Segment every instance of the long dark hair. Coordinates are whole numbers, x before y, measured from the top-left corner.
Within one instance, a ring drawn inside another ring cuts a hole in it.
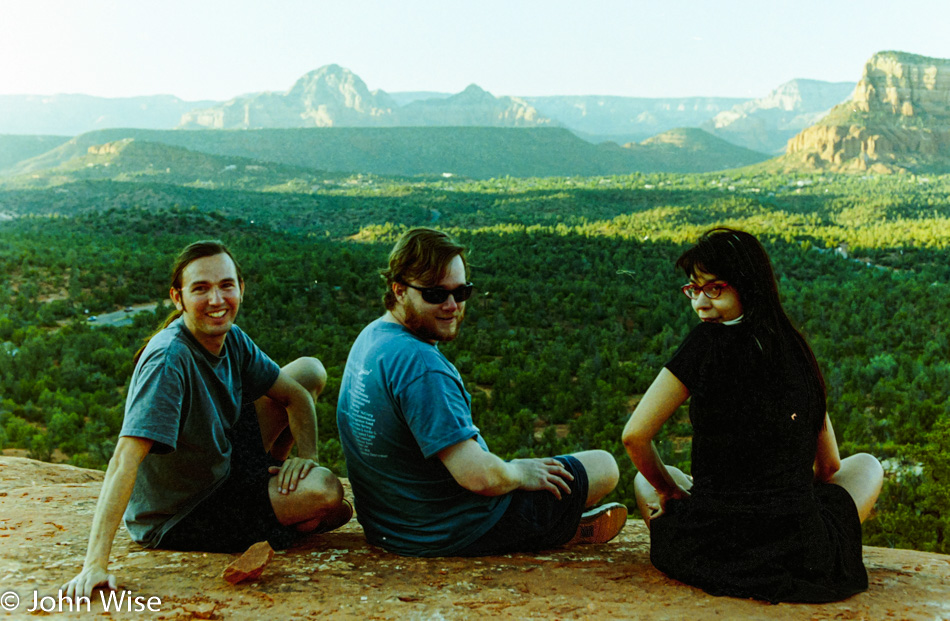
[[[178,255],[173,265],[170,287],[177,290],[181,295],[183,272],[186,267],[195,260],[220,254],[227,254],[231,259],[235,267],[239,283],[244,283],[243,274],[239,264],[229,249],[219,240],[201,240],[192,243],[185,247]],[[182,315],[182,311],[174,308],[157,329],[145,339],[142,345],[133,357],[133,365],[137,363],[149,341],[157,334],[167,327],[175,320]]]
[[[687,277],[695,276],[700,270],[725,281],[735,289],[742,305],[744,323],[748,324],[767,362],[779,368],[786,357],[782,355],[790,336],[801,350],[812,371],[813,378],[820,390],[822,412],[826,406],[824,379],[810,346],[788,317],[781,304],[777,285],[770,259],[760,242],[752,234],[725,227],[717,227],[704,233],[695,245],[684,252],[677,260],[676,267],[682,269]]]

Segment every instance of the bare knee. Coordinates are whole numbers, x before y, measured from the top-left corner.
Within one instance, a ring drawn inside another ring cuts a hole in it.
[[[324,467],[318,467],[310,471],[304,480],[307,484],[304,489],[306,493],[305,502],[316,509],[333,508],[342,502],[344,495],[343,487],[338,477]]]
[[[586,472],[588,480],[588,495],[586,504],[590,506],[596,503],[612,491],[619,482],[619,469],[613,456],[608,452],[601,450],[590,450],[571,455],[580,461]]]
[[[859,453],[845,459],[856,461],[861,469],[868,474],[872,481],[876,481],[882,484],[884,473],[883,468],[879,460],[873,455],[866,453]]]
[[[288,495],[277,492],[276,477],[270,480],[270,497],[276,516],[281,523],[286,525],[297,524],[321,518],[341,505],[344,497],[342,484],[334,474],[324,467],[311,469],[305,478],[300,479],[295,490]]]
[[[883,469],[876,457],[866,453],[860,453],[848,457],[842,460],[840,469],[829,481],[844,488],[850,494],[856,505],[860,519],[862,523],[870,514],[881,490],[884,476]]]
[[[649,528],[650,523],[650,517],[652,512],[659,507],[659,498],[655,489],[643,475],[638,472],[634,481],[634,491],[638,509],[642,518]]]
[[[300,357],[282,368],[296,381],[316,398],[323,390],[326,384],[327,378],[327,374],[324,366],[320,360],[314,357]]]
[[[609,487],[611,491],[615,488],[619,481],[619,468],[613,455],[605,451],[600,450],[590,451],[596,455],[598,462],[597,474],[602,484]]]
[[[640,496],[647,497],[654,497],[658,498],[658,493],[652,484],[644,477],[642,473],[638,472],[635,478],[634,485],[634,491],[639,501]],[[693,484],[692,479],[678,468],[671,466],[665,466],[670,475],[679,486],[686,490],[690,490]]]
[[[833,483],[837,479],[851,483],[859,483],[865,486],[880,488],[883,482],[884,471],[879,461],[876,457],[867,453],[857,453],[841,460],[841,465],[838,471],[832,479]]]

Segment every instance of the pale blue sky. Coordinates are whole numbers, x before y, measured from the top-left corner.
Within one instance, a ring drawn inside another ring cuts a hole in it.
[[[650,2],[634,0],[388,0],[161,0],[0,0],[0,94],[84,93],[109,97],[172,94],[188,100],[227,99],[246,92],[286,90],[303,73],[334,62],[358,74],[370,89],[458,92],[473,82],[497,95],[614,95],[644,97],[701,96],[758,97],[790,79],[807,78],[831,81],[858,81],[865,61],[876,51],[893,49],[950,59],[950,3],[943,0],[662,0]]]

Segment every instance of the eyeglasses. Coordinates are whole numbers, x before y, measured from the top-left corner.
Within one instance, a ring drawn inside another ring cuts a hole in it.
[[[406,283],[402,283],[406,286],[420,291],[422,297],[425,302],[435,305],[440,305],[445,303],[449,295],[452,295],[456,303],[464,303],[471,295],[474,287],[473,283],[468,283],[451,290],[439,287],[420,287]]]
[[[688,297],[694,300],[698,298],[701,291],[708,299],[715,299],[719,297],[723,289],[729,286],[727,282],[717,281],[700,286],[694,283],[689,283],[681,287],[681,291]]]

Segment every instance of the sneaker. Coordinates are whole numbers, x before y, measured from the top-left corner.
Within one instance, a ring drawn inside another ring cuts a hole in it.
[[[615,502],[602,505],[583,513],[576,534],[566,545],[582,544],[606,543],[618,535],[625,526],[627,518],[627,509],[625,505]]]
[[[353,506],[348,499],[344,498],[339,508],[333,513],[327,516],[325,522],[323,522],[312,532],[317,534],[331,531],[341,527],[350,521],[353,516],[354,512]]]

